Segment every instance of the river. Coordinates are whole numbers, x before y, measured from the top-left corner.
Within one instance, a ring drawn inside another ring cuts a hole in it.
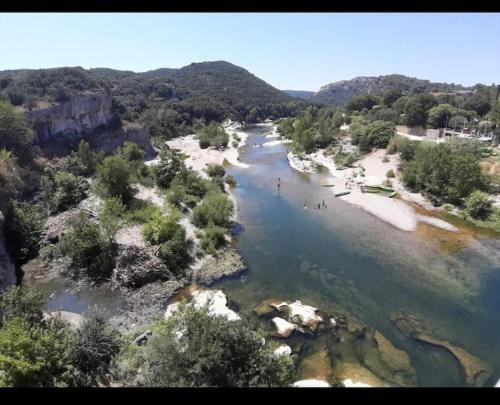
[[[230,167],[228,171],[239,183],[234,192],[238,205],[239,230],[235,238],[236,247],[248,265],[249,271],[244,277],[219,282],[215,287],[222,288],[242,313],[253,318],[252,309],[264,299],[275,298],[301,301],[322,309],[341,308],[364,323],[379,330],[398,347],[408,352],[415,367],[419,386],[455,386],[465,384],[458,376],[456,366],[433,350],[401,335],[390,321],[391,314],[403,311],[421,318],[434,335],[466,350],[492,366],[495,371],[487,385],[494,385],[500,373],[500,262],[499,253],[500,241],[492,237],[477,235],[458,249],[451,251],[440,249],[443,241],[427,237],[428,233],[401,231],[356,207],[334,197],[332,189],[319,186],[326,181],[327,173],[303,174],[289,167],[286,157],[287,149],[284,145],[262,146],[271,127],[255,126],[247,129],[251,136],[241,151],[241,161],[251,166],[247,168]],[[324,200],[328,207],[317,210],[317,204]],[[279,177],[281,188],[277,187]]]

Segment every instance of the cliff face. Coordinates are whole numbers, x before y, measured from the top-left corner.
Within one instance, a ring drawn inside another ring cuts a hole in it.
[[[70,100],[47,108],[37,110],[29,111],[25,113],[28,120],[34,129],[37,135],[37,142],[41,143],[55,139],[58,135],[80,135],[92,131],[101,126],[106,125],[110,122],[113,116],[111,102],[111,96],[104,93],[87,93],[72,96]]]

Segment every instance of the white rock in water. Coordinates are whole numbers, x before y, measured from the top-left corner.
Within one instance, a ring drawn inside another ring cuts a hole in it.
[[[346,379],[342,381],[342,385],[343,383],[344,387],[351,388],[371,387],[372,387],[371,385],[360,382],[356,382],[351,379]]]
[[[330,319],[330,324],[333,328],[334,327],[337,325],[336,321],[333,317],[331,318]]]
[[[283,306],[288,306],[288,303],[287,303],[283,301],[284,302],[282,302],[278,304],[274,303],[270,303],[270,306],[278,310]]]
[[[500,388],[500,378],[495,385],[495,387]]]
[[[226,317],[229,321],[235,321],[241,319],[239,315],[235,312],[231,310],[227,307],[227,300],[225,294],[220,290],[197,290],[191,294],[193,298],[194,305],[196,309],[200,309],[208,305],[208,311],[210,315]]]
[[[271,320],[275,325],[276,326],[278,335],[282,337],[289,337],[292,332],[296,329],[296,325],[293,324],[280,317],[275,317]]]
[[[298,300],[288,305],[291,311],[290,317],[292,318],[296,316],[299,316],[301,320],[303,325],[313,325],[318,323],[323,322],[323,319],[319,316],[315,314],[318,309],[308,305],[303,304]]]
[[[175,303],[168,305],[168,306],[164,315],[164,318],[167,319],[171,318],[173,315],[179,311],[179,303]]]
[[[292,352],[291,347],[285,344],[280,346],[272,353],[277,356],[284,356],[282,355],[290,356]]]
[[[306,380],[301,380],[294,383],[292,387],[331,387],[331,385],[327,382],[322,380],[312,379],[304,379]]]

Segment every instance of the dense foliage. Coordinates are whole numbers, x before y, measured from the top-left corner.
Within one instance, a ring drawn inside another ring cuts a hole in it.
[[[221,126],[214,122],[207,125],[200,128],[197,133],[197,137],[201,148],[204,149],[208,147],[213,147],[217,149],[224,149],[227,145],[229,141],[229,136]]]

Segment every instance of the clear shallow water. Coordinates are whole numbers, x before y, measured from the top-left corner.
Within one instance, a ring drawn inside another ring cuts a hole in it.
[[[500,243],[493,239],[474,241],[456,254],[440,253],[432,241],[425,240],[417,234],[400,231],[365,212],[334,197],[332,189],[319,186],[327,180],[327,173],[310,175],[299,173],[288,166],[285,146],[255,147],[269,140],[265,138],[266,128],[254,127],[249,130],[251,136],[242,151],[241,160],[252,167],[245,169],[232,167],[228,170],[237,180],[239,186],[235,189],[240,227],[236,233],[236,245],[250,269],[245,277],[218,283],[216,287],[223,288],[230,299],[249,317],[254,306],[267,298],[297,299],[325,310],[340,308],[383,333],[398,347],[407,351],[417,372],[419,386],[452,386],[464,384],[455,361],[441,351],[405,338],[395,328],[388,317],[395,312],[405,311],[423,319],[434,335],[466,350],[489,364],[496,370],[489,383],[494,384],[500,373],[500,262],[498,254]],[[316,209],[323,199],[329,207]],[[281,180],[281,188],[277,188],[278,176]]]

